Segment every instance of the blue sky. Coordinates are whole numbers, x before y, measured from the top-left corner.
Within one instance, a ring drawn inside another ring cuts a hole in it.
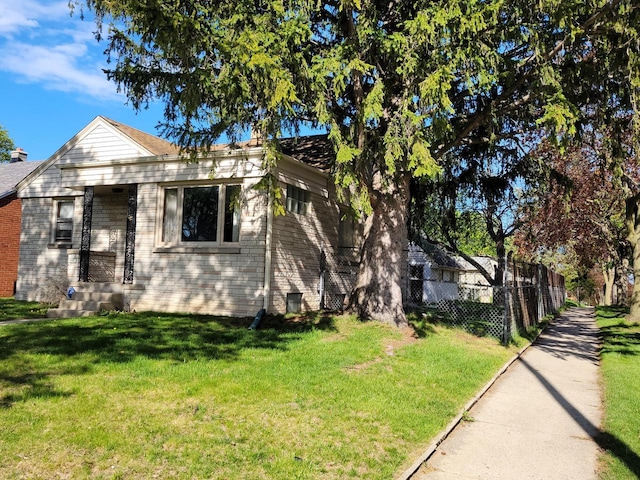
[[[7,130],[15,145],[27,151],[29,160],[45,160],[99,114],[153,134],[158,133],[155,127],[162,118],[162,104],[152,105],[148,110],[137,113],[126,102],[124,95],[117,93],[115,84],[108,82],[102,70],[107,67],[104,42],[98,44],[92,33],[96,28],[91,19],[82,20],[77,12],[71,17],[67,0],[0,0],[0,125]]]

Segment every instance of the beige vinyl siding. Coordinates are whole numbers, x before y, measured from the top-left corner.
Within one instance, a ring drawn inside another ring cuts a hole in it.
[[[200,253],[174,253],[170,251],[159,251],[155,247],[157,214],[155,207],[161,186],[152,184],[141,185],[138,194],[138,205],[154,205],[154,208],[138,209],[137,221],[134,286],[127,287],[129,306],[132,310],[178,311],[226,315],[253,316],[263,305],[264,253],[266,226],[266,195],[251,189],[255,182],[247,179],[242,182],[245,199],[241,213],[239,253],[210,253],[206,248]]]
[[[18,192],[18,196],[21,198],[48,197],[73,195],[83,193],[83,189],[71,189],[62,187],[60,170],[53,165],[45,169],[25,188]]]
[[[306,169],[302,173],[300,166],[293,162],[282,163],[279,175],[280,180],[289,180],[296,186],[310,191],[310,203],[306,215],[287,212],[284,216],[275,216],[273,226],[271,289],[272,293],[269,312],[285,313],[287,293],[302,293],[302,310],[317,310],[320,306],[320,298],[318,290],[320,279],[320,258],[323,249],[334,249],[338,241],[339,208],[335,200],[334,189],[326,175]],[[286,197],[286,184],[283,182],[283,198]]]
[[[148,152],[123,136],[115,133],[114,130],[104,125],[97,125],[94,129],[89,132],[76,144],[73,147],[66,151],[59,161],[60,164],[77,162],[98,161],[147,156]]]
[[[31,183],[19,192],[19,198],[35,197],[60,196],[74,194],[67,187],[74,186],[61,181],[61,172],[59,166],[82,162],[95,162],[106,161],[124,157],[129,158],[148,154],[120,135],[116,135],[107,127],[98,125],[58,158],[51,161],[47,161],[47,165]],[[104,183],[95,183],[87,182],[81,185],[106,185],[109,179],[107,173],[102,172]]]

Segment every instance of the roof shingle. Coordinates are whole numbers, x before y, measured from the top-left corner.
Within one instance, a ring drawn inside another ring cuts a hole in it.
[[[41,161],[19,161],[21,162],[7,163],[0,163],[0,199],[16,191],[16,185],[21,181],[43,162]]]

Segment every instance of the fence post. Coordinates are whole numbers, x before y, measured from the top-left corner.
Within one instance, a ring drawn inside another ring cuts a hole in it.
[[[509,256],[505,255],[505,259],[503,273],[503,280],[502,282],[504,310],[503,317],[503,330],[502,341],[503,345],[507,345],[509,343],[511,335],[510,332],[511,328],[511,324],[509,312],[509,306],[510,304],[508,288],[508,257]]]
[[[538,303],[538,315],[537,322],[539,323],[546,314],[545,302],[543,290],[542,285],[543,272],[543,268],[546,268],[541,264],[537,264],[537,281]]]

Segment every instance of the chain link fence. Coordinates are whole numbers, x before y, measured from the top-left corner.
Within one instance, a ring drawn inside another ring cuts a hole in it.
[[[462,271],[459,266],[436,269],[425,263],[414,263],[409,252],[407,283],[405,290],[405,310],[433,317],[444,323],[463,328],[475,334],[496,337],[507,343],[520,331],[537,325],[544,317],[557,311],[565,301],[564,277],[540,265],[510,260],[505,263],[504,286],[491,286],[475,271]],[[357,248],[338,247],[322,251],[320,283],[321,308],[336,311],[343,311],[350,292],[355,287],[359,264],[359,252]]]
[[[467,283],[463,280],[467,275],[452,269],[447,270],[435,269],[437,275],[426,275],[427,265],[409,265],[409,278],[405,310],[433,317],[444,323],[463,328],[475,334],[492,336],[500,339],[506,345],[520,330],[526,330],[538,324],[545,316],[556,312],[565,301],[564,278],[544,266],[509,260],[506,264],[504,277],[506,280],[503,286],[491,286],[486,283]]]
[[[328,249],[323,251],[321,259],[320,296],[321,308],[330,310],[343,312],[349,293],[355,288],[359,264],[359,249],[350,247],[339,247],[335,249]]]

